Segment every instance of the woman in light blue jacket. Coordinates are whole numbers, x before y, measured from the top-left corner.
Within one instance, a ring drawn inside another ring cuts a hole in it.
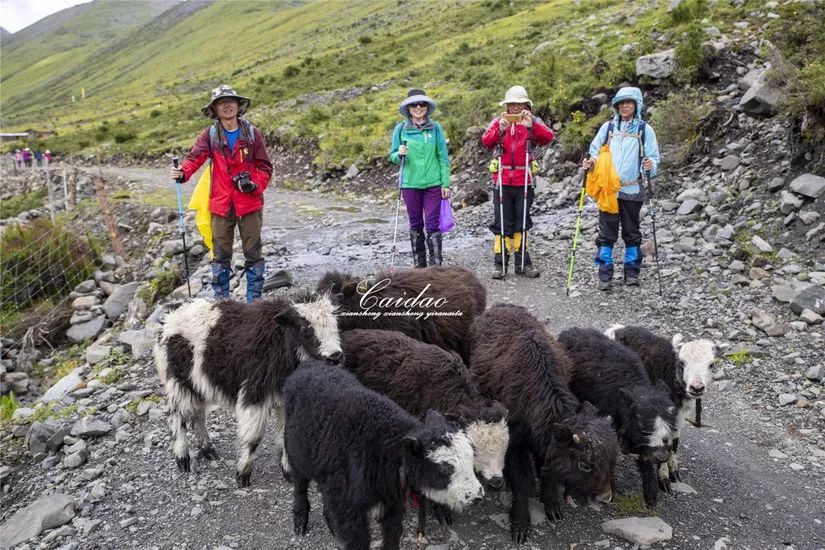
[[[609,143],[613,166],[621,181],[621,188],[618,194],[619,212],[614,214],[600,211],[599,218],[598,252],[595,258],[599,271],[599,290],[610,290],[614,274],[613,247],[618,238],[620,225],[622,239],[625,244],[624,269],[624,281],[626,285],[639,286],[639,274],[642,261],[641,245],[642,239],[639,222],[642,203],[645,199],[644,180],[644,171],[649,171],[652,177],[656,175],[660,159],[658,144],[653,128],[642,120],[643,99],[640,89],[635,87],[620,88],[612,101],[615,113],[614,118],[602,125],[591,143],[589,151],[591,158],[582,163],[586,170],[592,169],[602,146]]]

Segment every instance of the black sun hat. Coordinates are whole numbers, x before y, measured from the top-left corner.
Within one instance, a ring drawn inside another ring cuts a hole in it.
[[[201,109],[204,115],[215,120],[217,116],[213,110],[213,106],[216,101],[223,98],[232,98],[237,99],[239,103],[238,116],[241,116],[246,113],[251,103],[250,99],[246,97],[238,95],[234,89],[227,85],[221,85],[211,91],[211,102]]]

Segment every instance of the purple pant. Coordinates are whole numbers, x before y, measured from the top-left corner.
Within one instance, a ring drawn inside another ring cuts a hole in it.
[[[435,186],[430,188],[422,189],[402,188],[402,195],[407,209],[409,221],[410,229],[415,230],[420,230],[425,228],[425,218],[426,220],[426,230],[428,234],[440,231],[441,186]]]

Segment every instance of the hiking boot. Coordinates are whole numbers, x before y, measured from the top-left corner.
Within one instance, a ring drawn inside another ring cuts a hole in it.
[[[500,267],[496,267],[492,274],[492,279],[497,280],[501,280],[505,278],[506,270],[506,268],[503,272]]]
[[[504,258],[505,264],[502,270],[502,260],[500,252],[499,254],[494,254],[494,270],[492,274],[492,278],[496,280],[504,279],[506,274],[508,270],[510,255],[506,254]]]
[[[639,277],[630,276],[626,276],[624,280],[624,284],[627,286],[640,286],[640,282],[638,278]]]
[[[228,263],[216,262],[211,262],[211,283],[214,293],[215,299],[225,299],[229,298],[230,282],[232,272]]]
[[[526,264],[523,270],[521,268],[519,264],[517,264],[514,272],[518,275],[529,278],[539,278],[540,272],[534,268],[531,264]]]
[[[597,289],[601,291],[608,291],[610,290],[612,286],[612,282],[610,281],[603,281],[599,280],[597,285]]]
[[[410,233],[411,246],[413,259],[413,266],[416,268],[427,268],[427,259],[425,235],[424,230],[412,230],[411,228]]]
[[[429,252],[429,266],[441,266],[443,262],[442,248],[443,242],[443,237],[441,232],[432,232],[426,236],[426,242]]]

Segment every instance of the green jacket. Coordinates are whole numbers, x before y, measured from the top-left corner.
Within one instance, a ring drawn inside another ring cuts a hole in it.
[[[407,144],[407,152],[404,169],[402,188],[423,189],[438,186],[445,188],[450,188],[450,168],[447,148],[443,130],[439,123],[428,120],[420,131],[408,120],[397,124],[394,130],[392,144],[389,156],[389,161],[394,164],[400,164],[400,156],[398,150],[402,142]]]

